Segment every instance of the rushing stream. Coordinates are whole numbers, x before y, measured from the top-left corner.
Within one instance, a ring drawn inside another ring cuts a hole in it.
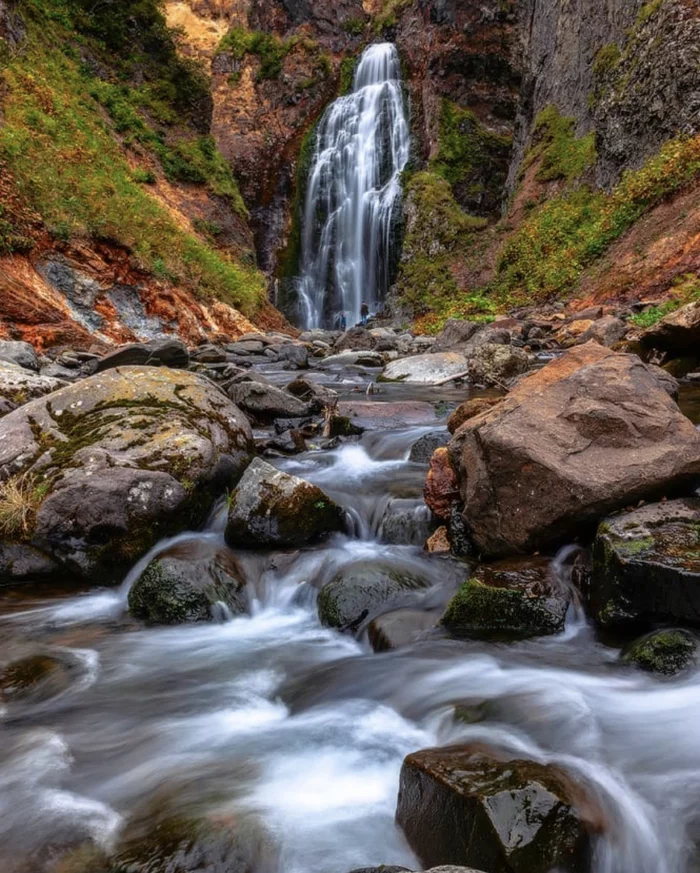
[[[358,63],[351,93],[337,99],[325,112],[319,124],[307,187],[303,223],[301,270],[299,293],[302,321],[307,328],[331,326],[336,315],[345,311],[349,326],[359,321],[361,305],[365,301],[373,312],[383,299],[389,284],[397,213],[401,195],[400,175],[407,163],[409,155],[409,133],[404,104],[399,57],[394,44],[382,43],[368,46]]]
[[[449,558],[427,557],[420,547],[388,545],[379,540],[382,518],[390,498],[414,504],[419,518],[425,466],[406,460],[412,443],[430,428],[422,426],[368,432],[359,442],[276,462],[318,483],[346,507],[356,521],[355,536],[337,536],[325,545],[292,553],[240,555],[255,596],[251,616],[210,624],[159,629],[140,626],[125,614],[125,597],[133,572],[120,590],[47,595],[34,589],[4,590],[0,602],[4,654],[58,646],[75,661],[75,681],[62,695],[42,703],[9,706],[4,714],[0,762],[0,870],[50,844],[90,837],[109,845],[125,816],[165,798],[176,797],[179,810],[203,806],[259,832],[258,870],[264,873],[347,873],[357,867],[390,863],[420,869],[393,821],[401,759],[415,749],[467,739],[497,744],[525,757],[558,762],[587,782],[605,813],[605,832],[597,847],[596,873],[687,873],[698,870],[693,843],[700,772],[700,673],[666,682],[620,667],[617,650],[603,644],[574,607],[562,636],[508,645],[450,640],[439,630],[411,647],[383,654],[372,653],[363,635],[357,640],[320,627],[315,610],[315,591],[340,567],[364,557],[412,569],[432,583],[413,603],[436,614],[467,570]],[[483,719],[471,725],[454,721],[453,704],[480,706]],[[223,541],[220,507],[203,532],[182,535]],[[391,398],[414,398],[409,385],[388,387]],[[561,552],[558,571],[566,578],[571,549]],[[454,401],[461,392],[443,388],[441,398]]]

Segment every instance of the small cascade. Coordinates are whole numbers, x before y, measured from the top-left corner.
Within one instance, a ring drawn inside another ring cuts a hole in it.
[[[358,63],[351,93],[336,100],[326,111],[320,122],[307,187],[302,236],[301,276],[299,282],[300,316],[305,327],[332,327],[337,314],[344,310],[349,327],[359,321],[363,301],[374,312],[383,300],[389,285],[396,225],[401,202],[400,176],[409,159],[409,131],[402,88],[400,63],[396,47],[389,42],[368,46]]]

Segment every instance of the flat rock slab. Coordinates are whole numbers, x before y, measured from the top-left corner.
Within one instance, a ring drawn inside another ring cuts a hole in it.
[[[346,416],[357,425],[366,429],[391,429],[405,425],[412,425],[431,424],[437,421],[436,409],[431,403],[420,401],[376,402],[375,401],[340,401],[337,410],[339,415]]]
[[[19,365],[0,360],[0,415],[5,414],[32,400],[49,394],[65,386],[67,382],[61,379],[36,373]]]
[[[464,375],[468,369],[467,359],[461,354],[450,352],[414,356],[393,361],[387,365],[381,375],[382,381],[397,381],[415,384],[434,384],[450,378]]]

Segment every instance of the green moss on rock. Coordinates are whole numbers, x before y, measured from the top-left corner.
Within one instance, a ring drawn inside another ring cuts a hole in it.
[[[622,654],[622,660],[627,663],[633,664],[646,671],[666,675],[674,675],[689,667],[694,663],[697,650],[697,640],[689,631],[673,629],[656,631],[632,643]]]

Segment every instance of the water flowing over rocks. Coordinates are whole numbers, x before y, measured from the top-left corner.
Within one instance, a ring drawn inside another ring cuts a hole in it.
[[[495,873],[549,873],[553,869],[575,873],[590,871],[591,831],[579,809],[586,803],[583,793],[566,774],[556,768],[529,761],[504,758],[485,747],[465,746],[421,751],[407,756],[402,768],[396,819],[419,858],[427,866],[445,864],[468,864]]]
[[[700,559],[700,499],[687,498],[648,505],[607,519],[599,526],[594,548],[594,563],[589,594],[592,613],[602,625],[647,625],[660,622],[677,622],[700,626]]]
[[[644,364],[636,356],[614,353],[592,342],[572,350],[521,381],[499,404],[464,423],[449,445],[451,461],[458,478],[465,526],[481,554],[494,557],[529,552],[578,534],[606,514],[632,502],[677,489],[690,489],[700,476],[700,434],[679,409],[671,395],[677,388],[676,382],[656,368]]]
[[[109,370],[24,405],[0,420],[0,473],[5,491],[13,486],[30,505],[26,525],[17,529],[16,536],[72,573],[93,580],[112,577],[166,534],[204,520],[212,498],[238,480],[253,454],[252,434],[246,418],[212,383],[195,374],[163,368],[125,367]],[[3,571],[12,576],[18,569],[12,561]]]
[[[244,613],[248,606],[242,570],[233,553],[220,546],[199,540],[175,546],[153,559],[129,590],[128,600],[131,613],[154,624],[176,624],[201,621],[210,621],[221,617],[221,604],[229,616]]]
[[[299,478],[280,471],[260,459],[254,459],[231,496],[226,529],[226,539],[229,545],[245,548],[288,547],[300,546],[327,534],[345,529],[345,517],[342,509],[318,487]]]
[[[364,562],[349,567],[323,586],[318,596],[318,612],[321,622],[326,626],[342,630],[355,630],[360,624],[399,600],[406,594],[426,587],[426,581],[419,577],[391,566]]]

